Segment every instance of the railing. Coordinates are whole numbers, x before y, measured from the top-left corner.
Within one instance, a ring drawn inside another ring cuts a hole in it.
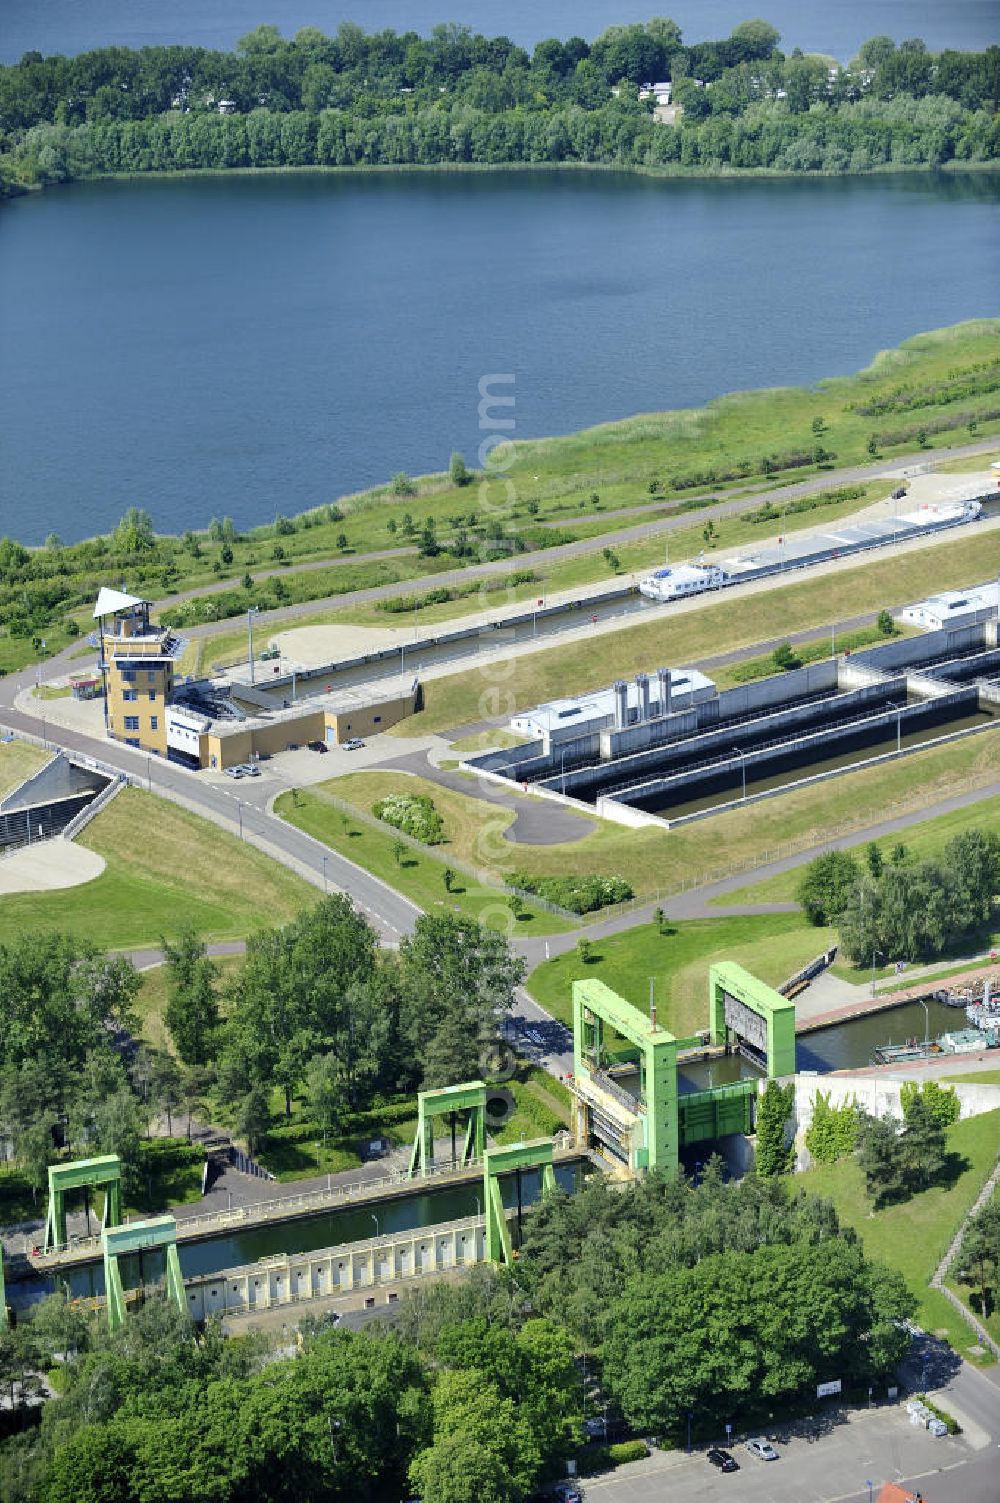
[[[126,785],[128,780],[124,774],[119,774],[111,783],[98,793],[96,797],[69,822],[62,831],[63,839],[73,840],[97,814],[103,810]]]
[[[476,1158],[463,1165],[432,1166],[425,1174],[411,1179],[407,1169],[376,1178],[333,1185],[319,1190],[228,1209],[177,1217],[178,1240],[215,1229],[222,1230],[282,1219],[292,1214],[300,1214],[367,1197],[368,1193],[380,1192],[407,1183],[417,1192],[428,1179],[442,1179],[480,1166],[482,1161]],[[70,1238],[65,1246],[33,1257],[36,1266],[42,1267],[68,1256],[76,1257],[101,1251],[101,1237]]]

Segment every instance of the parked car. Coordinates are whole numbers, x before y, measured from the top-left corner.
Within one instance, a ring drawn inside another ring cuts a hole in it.
[[[235,765],[232,767],[224,769],[225,773],[233,779],[240,779],[245,775],[245,771],[243,767],[239,765]]]
[[[746,1441],[746,1449],[761,1460],[768,1461],[780,1459],[777,1452],[769,1442],[762,1438],[756,1438]]]
[[[891,499],[896,500],[904,498],[907,494],[906,487],[900,487],[891,492]]]
[[[580,1488],[573,1483],[562,1482],[557,1484],[551,1495],[559,1503],[584,1503],[584,1495]]]
[[[241,771],[244,776],[255,777],[260,776],[260,770],[254,761],[250,763],[241,764]]]
[[[364,748],[365,744],[364,740],[357,738],[352,738],[343,743],[343,749],[349,751],[358,750]]]
[[[732,1472],[739,1469],[738,1464],[729,1452],[721,1448],[713,1447],[706,1452],[707,1459],[713,1466],[723,1472]]]
[[[317,739],[307,743],[307,748],[313,752],[322,753],[326,753],[328,749],[326,744],[322,739]]]

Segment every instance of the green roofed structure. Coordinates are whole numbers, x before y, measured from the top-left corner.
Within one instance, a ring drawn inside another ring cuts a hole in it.
[[[713,1044],[741,1043],[765,1066],[768,1078],[794,1075],[796,1068],[795,1003],[733,962],[721,962],[711,966],[709,972],[709,1025]]]
[[[165,1249],[165,1286],[167,1297],[182,1311],[187,1311],[187,1301],[176,1243],[176,1222],[173,1216],[162,1216],[105,1230],[102,1235],[105,1289],[109,1328],[114,1332],[124,1323],[126,1312],[126,1298],[118,1261],[122,1255],[137,1254],[160,1248]]]
[[[105,1198],[101,1227],[114,1227],[122,1221],[121,1167],[119,1158],[114,1154],[52,1165],[48,1168],[48,1183],[49,1189],[44,1248],[46,1252],[66,1247],[67,1238],[65,1196],[70,1190],[104,1188]]]

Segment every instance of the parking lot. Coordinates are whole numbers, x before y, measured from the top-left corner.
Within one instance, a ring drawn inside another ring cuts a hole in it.
[[[895,1407],[837,1415],[812,1441],[803,1436],[776,1442],[780,1459],[770,1462],[759,1461],[740,1444],[729,1447],[741,1470],[721,1475],[705,1460],[704,1447],[689,1457],[683,1452],[655,1452],[645,1461],[626,1466],[616,1474],[584,1482],[586,1503],[651,1503],[666,1499],[680,1503],[734,1503],[843,1503],[868,1497],[868,1480],[874,1483],[874,1497],[884,1481],[923,1476],[977,1461],[980,1456],[963,1437],[936,1438],[910,1425],[906,1411]],[[928,1503],[939,1503],[931,1479],[921,1485]],[[958,1496],[953,1479],[949,1497]]]

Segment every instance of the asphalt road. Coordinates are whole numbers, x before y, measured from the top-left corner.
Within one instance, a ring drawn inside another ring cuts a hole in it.
[[[783,501],[848,484],[865,482],[896,474],[905,469],[925,468],[934,460],[961,459],[996,450],[998,441],[996,436],[946,451],[918,451],[875,464],[834,470],[825,475],[776,489],[771,487],[722,501],[696,511],[638,523],[523,557],[530,559],[537,556],[548,565],[618,545],[638,542],[688,526],[696,515],[698,521],[717,520],[743,510],[760,499]],[[418,581],[409,580],[327,597],[263,613],[258,622],[263,631],[330,607],[345,608],[412,593]],[[510,572],[510,558],[451,570],[425,577],[428,587],[444,587]],[[233,631],[235,618],[185,630],[186,637],[199,639]],[[183,597],[170,597],[159,604],[168,605]],[[362,562],[371,555],[357,555],[353,562]],[[300,567],[321,567],[317,563]],[[201,589],[190,594],[206,593]]]

